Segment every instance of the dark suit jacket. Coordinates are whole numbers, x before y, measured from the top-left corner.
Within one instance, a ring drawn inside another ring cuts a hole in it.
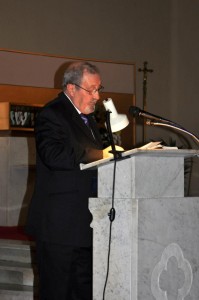
[[[80,171],[79,163],[87,163],[102,158],[102,144],[95,120],[92,115],[88,115],[90,124],[95,138],[93,136],[91,131],[83,122],[73,105],[62,91],[56,99],[46,105],[39,114],[36,121],[35,131],[37,155],[36,162],[36,177],[35,188],[30,207],[26,228],[26,232],[33,235],[38,239],[46,241],[76,246],[87,246],[91,245],[91,231],[90,224],[92,217],[88,209],[88,198],[91,196],[96,196],[96,170],[90,170]]]

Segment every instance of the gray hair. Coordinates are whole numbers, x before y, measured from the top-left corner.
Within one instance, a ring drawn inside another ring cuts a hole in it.
[[[64,91],[66,88],[67,84],[71,84],[74,83],[80,85],[84,72],[88,72],[90,74],[96,74],[100,75],[100,72],[96,66],[88,62],[75,62],[71,63],[64,73],[62,85]]]

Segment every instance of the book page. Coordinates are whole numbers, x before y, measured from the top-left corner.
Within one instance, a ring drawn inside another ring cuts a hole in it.
[[[163,149],[178,149],[178,147],[168,146],[166,146],[162,145],[160,141],[156,141],[158,142],[150,142],[138,148],[138,149],[147,150]]]

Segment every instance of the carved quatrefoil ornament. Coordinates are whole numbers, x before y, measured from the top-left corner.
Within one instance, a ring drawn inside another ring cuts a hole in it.
[[[172,243],[166,247],[162,254],[160,262],[156,265],[152,273],[151,282],[151,287],[152,293],[156,300],[168,300],[167,296],[167,292],[162,290],[159,285],[161,273],[165,270],[166,272],[168,262],[171,257],[175,257],[177,259],[178,267],[179,268],[184,272],[184,283],[182,287],[183,288],[178,289],[178,293],[177,300],[184,300],[184,299],[188,294],[191,288],[193,279],[193,275],[191,266],[189,262],[184,258],[182,250],[178,244]]]

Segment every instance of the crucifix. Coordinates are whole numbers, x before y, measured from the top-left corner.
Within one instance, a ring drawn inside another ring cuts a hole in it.
[[[147,73],[152,73],[153,71],[153,69],[148,69],[147,66],[148,62],[146,60],[144,63],[144,67],[143,69],[139,68],[138,70],[139,72],[143,72],[143,110],[146,110],[147,108]],[[143,122],[143,142],[147,141],[146,140],[146,130],[145,119]]]

